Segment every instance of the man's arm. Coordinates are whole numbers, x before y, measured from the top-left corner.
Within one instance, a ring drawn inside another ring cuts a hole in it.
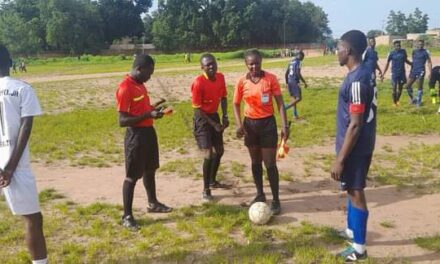
[[[222,122],[223,128],[227,128],[229,126],[229,122],[227,108],[227,97],[222,97],[221,100],[222,118]]]
[[[432,62],[430,57],[429,55],[427,60],[428,68],[429,71],[427,72],[429,72],[428,79],[430,79],[432,72]]]
[[[199,108],[194,108],[195,115],[197,115],[201,116],[203,120],[204,120],[210,125],[218,132],[221,132],[223,129],[223,127],[221,123],[218,123],[212,119],[208,117],[206,113],[204,112]]]
[[[384,77],[389,67],[390,61],[388,60],[386,64],[385,68],[383,72],[383,77]]]
[[[145,119],[151,118],[156,119],[163,117],[163,113],[160,112],[156,110],[146,112],[141,115],[137,116],[134,116],[126,112],[119,112],[119,125],[122,127],[128,127],[136,125],[139,122]]]
[[[358,139],[362,126],[363,114],[358,114],[350,113],[350,122],[345,135],[343,144],[333,164],[331,171],[331,177],[335,180],[339,181],[345,164],[346,159],[347,159],[354,147]]]
[[[306,89],[308,86],[307,84],[301,73],[301,69],[298,69],[298,75],[300,79],[303,83]]]
[[[281,118],[282,125],[281,136],[284,140],[287,140],[289,137],[289,127],[287,121],[287,117],[286,112],[283,101],[282,95],[276,95],[274,96],[276,101]]]
[[[19,132],[18,136],[17,143],[14,147],[9,160],[3,171],[0,171],[0,187],[3,188],[9,185],[13,175],[15,171],[22,156],[24,150],[28,142],[31,133],[33,122],[33,116],[29,116],[21,118]]]

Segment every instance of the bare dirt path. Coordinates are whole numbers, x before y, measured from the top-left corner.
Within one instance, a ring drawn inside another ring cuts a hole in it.
[[[427,236],[440,231],[440,194],[420,195],[391,186],[371,187],[367,189],[370,213],[368,240],[370,255],[376,257],[404,257],[415,263],[440,263],[440,254],[424,250],[415,245],[413,239],[419,236]],[[345,197],[338,189],[338,184],[330,180],[328,173],[319,172],[304,178],[304,157],[313,154],[333,154],[333,143],[323,146],[293,149],[287,158],[279,162],[279,170],[291,170],[295,176],[295,182],[282,181],[280,185],[283,213],[274,219],[272,224],[285,223],[298,224],[302,221],[308,221],[315,224],[331,226],[337,228],[343,228],[345,219],[344,211]],[[54,188],[75,202],[82,204],[87,204],[99,201],[117,204],[122,204],[121,189],[124,172],[124,167],[97,168],[48,167],[33,163],[39,189]],[[201,203],[201,194],[202,182],[191,177],[180,177],[174,174],[167,174],[159,172],[157,176],[157,192],[160,200],[174,207],[180,207]],[[254,194],[254,187],[252,183],[238,184],[234,178],[225,178],[235,186],[229,190],[214,190],[213,193],[219,203],[238,205],[244,201],[250,200]],[[424,136],[387,136],[378,138],[377,149],[390,145],[396,150],[410,143],[440,144],[440,137],[436,135]],[[249,164],[247,152],[239,141],[226,142],[226,150],[223,165],[233,161],[245,164]],[[140,210],[137,214],[145,214],[146,196],[140,181],[135,192],[134,207]],[[163,164],[173,159],[173,154],[163,153],[161,163]],[[394,228],[386,228],[380,224],[385,222],[394,224]],[[270,187],[266,185],[265,190],[270,198]],[[250,168],[245,167],[245,174],[250,174]]]

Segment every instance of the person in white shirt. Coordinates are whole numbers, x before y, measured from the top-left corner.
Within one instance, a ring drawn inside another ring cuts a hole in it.
[[[47,253],[45,239],[43,231],[43,220],[39,205],[38,194],[34,176],[31,170],[30,165],[28,141],[31,133],[34,116],[41,115],[42,111],[39,103],[34,91],[30,85],[22,81],[9,77],[12,61],[9,53],[7,49],[4,45],[0,44],[0,191],[5,195],[6,201],[13,214],[22,216],[25,222],[26,243],[34,264],[43,264],[47,263]]]

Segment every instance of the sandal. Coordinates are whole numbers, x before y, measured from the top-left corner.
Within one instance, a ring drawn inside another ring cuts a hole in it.
[[[167,206],[161,203],[157,202],[158,203],[150,203],[148,207],[147,206],[147,211],[153,213],[168,213],[172,211],[174,209],[172,208]]]

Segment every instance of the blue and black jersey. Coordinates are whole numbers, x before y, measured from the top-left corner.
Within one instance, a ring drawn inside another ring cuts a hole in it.
[[[393,77],[401,76],[405,76],[405,63],[407,60],[407,54],[405,50],[406,49],[400,49],[398,50],[394,50],[390,52],[388,56],[387,61],[392,63],[391,72]]]
[[[299,75],[301,67],[301,62],[298,58],[294,58],[289,64],[287,70],[285,74],[286,83],[289,83],[294,82],[299,83],[300,81],[300,77]]]
[[[371,75],[371,74],[375,74],[376,67],[378,60],[378,56],[377,51],[372,48],[373,47],[368,46],[364,54],[363,62],[366,68],[370,73],[370,77]]]
[[[429,51],[425,49],[414,49],[412,53],[413,64],[412,65],[411,72],[416,74],[421,73],[425,71],[425,65],[427,61],[430,57]]]
[[[363,64],[362,64],[349,73],[340,87],[337,110],[337,123],[336,146],[336,152],[339,153],[343,144],[350,121],[350,114],[363,114],[363,124],[357,141],[350,155],[351,156],[356,156],[371,155],[374,149],[376,134],[376,115],[377,109],[376,90],[370,82],[371,74],[370,70]]]

